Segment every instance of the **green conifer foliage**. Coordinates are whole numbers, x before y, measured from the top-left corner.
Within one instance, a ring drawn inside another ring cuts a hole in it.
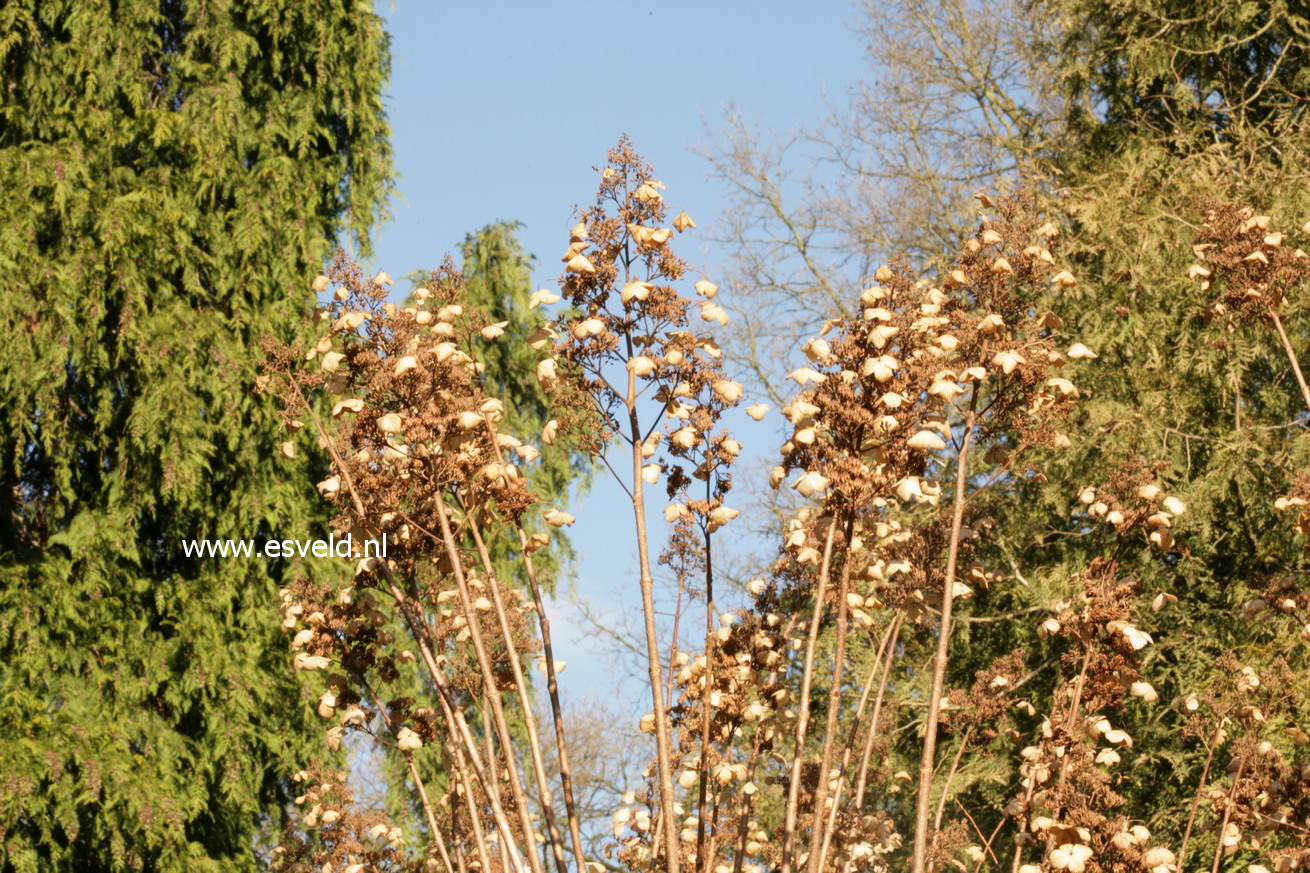
[[[293,332],[314,296],[306,284],[334,240],[347,231],[365,250],[390,188],[391,153],[380,94],[388,73],[388,40],[370,4],[341,2],[16,0],[0,7],[0,267],[6,277],[0,312],[9,334],[0,345],[0,483],[6,504],[0,518],[0,868],[7,870],[235,870],[256,865],[259,828],[277,826],[285,776],[322,748],[303,723],[310,714],[288,669],[286,645],[270,615],[277,588],[292,570],[284,561],[184,557],[182,539],[289,537],[321,532],[322,502],[308,487],[317,458],[278,462],[275,417],[253,388],[259,337]]]

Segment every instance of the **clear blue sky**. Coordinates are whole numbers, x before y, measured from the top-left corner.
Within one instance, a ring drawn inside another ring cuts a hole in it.
[[[574,206],[592,199],[597,179],[593,170],[622,133],[629,134],[663,180],[671,207],[689,211],[704,232],[712,229],[724,198],[704,159],[693,153],[721,124],[728,103],[765,128],[785,131],[823,116],[825,95],[837,102],[864,71],[863,47],[849,25],[857,12],[847,0],[813,0],[807,3],[666,0],[662,2],[438,2],[434,0],[386,0],[377,4],[393,40],[393,76],[387,103],[400,179],[394,219],[378,233],[375,266],[396,275],[434,267],[470,231],[501,218],[522,221],[524,246],[538,258],[537,287],[554,284]],[[574,512],[580,518],[572,533],[580,546],[579,591],[606,610],[639,609],[630,509],[624,494],[604,474]],[[597,657],[564,604],[556,606],[551,620],[569,670],[560,678],[566,694],[608,696],[614,691],[614,666]],[[679,254],[713,279],[715,256],[703,237],[680,242]]]

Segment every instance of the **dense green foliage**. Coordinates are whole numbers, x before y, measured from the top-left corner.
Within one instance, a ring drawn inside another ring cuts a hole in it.
[[[1234,324],[1209,312],[1213,300],[1187,278],[1204,201],[1217,198],[1248,203],[1304,246],[1299,229],[1310,215],[1306,168],[1310,137],[1303,111],[1310,89],[1305,60],[1310,20],[1280,4],[1049,3],[1067,36],[1056,59],[1067,88],[1069,115],[1059,148],[1033,170],[1056,181],[1049,208],[1068,211],[1071,259],[1081,284],[1067,295],[1060,312],[1100,358],[1089,370],[1075,445],[997,519],[1030,585],[979,605],[980,614],[1037,605],[1071,591],[1067,581],[1095,555],[1111,550],[1147,594],[1165,590],[1180,599],[1146,624],[1156,640],[1143,667],[1165,701],[1177,701],[1213,682],[1215,661],[1228,650],[1258,670],[1282,656],[1300,660],[1282,622],[1244,615],[1243,605],[1288,573],[1304,583],[1307,567],[1289,519],[1273,512],[1273,498],[1287,492],[1295,472],[1310,465],[1306,414],[1284,349],[1270,323]],[[1179,742],[1186,715],[1176,705],[1158,713],[1142,708],[1128,728],[1138,745],[1133,774],[1115,787],[1127,798],[1126,810],[1177,841],[1205,764],[1206,750],[1197,737]],[[1078,489],[1106,481],[1131,458],[1159,467],[1160,482],[1190,507],[1173,530],[1182,545],[1178,554],[1162,559],[1134,543],[1115,544],[1113,534],[1079,530],[1068,523]],[[1307,288],[1298,288],[1280,313],[1302,360],[1310,350]],[[998,652],[1031,641],[1001,629],[971,638],[970,652]],[[1304,722],[1308,675],[1301,664],[1291,720]],[[1203,817],[1195,844],[1207,861],[1215,845],[1212,823]],[[1229,765],[1223,748],[1214,767]],[[970,658],[959,666],[976,667],[983,658]]]
[[[255,867],[259,824],[276,827],[286,776],[318,748],[271,609],[290,569],[284,562],[185,558],[183,538],[303,537],[322,530],[323,506],[312,490],[314,458],[278,463],[276,417],[252,388],[260,336],[293,332],[314,296],[306,283],[343,229],[365,247],[388,191],[392,159],[380,95],[388,73],[388,40],[370,3],[134,0],[108,4],[54,0],[18,0],[0,6],[0,185],[0,267],[7,277],[0,312],[10,334],[0,348],[0,484],[7,499],[0,530],[0,864],[4,870],[235,870]]]

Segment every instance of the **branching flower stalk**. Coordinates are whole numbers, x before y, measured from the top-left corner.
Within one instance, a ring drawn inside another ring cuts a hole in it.
[[[969,453],[975,441],[1005,443],[995,466],[1035,445],[1058,446],[1062,438],[1053,427],[1079,393],[1070,380],[1049,374],[1066,359],[1054,344],[1058,320],[1048,313],[1033,317],[1030,309],[1050,291],[1074,283],[1068,271],[1058,271],[1049,248],[1056,230],[1027,222],[1018,199],[999,204],[997,218],[984,221],[942,284],[917,281],[902,267],[880,267],[876,285],[862,293],[863,319],[827,325],[822,336],[805,345],[811,362],[824,369],[803,368],[792,375],[799,384],[815,384],[785,410],[797,431],[784,448],[783,477],[791,469],[803,470],[795,488],[807,497],[825,491],[826,532],[806,660],[802,666],[795,750],[784,825],[783,870],[788,871],[798,812],[814,635],[822,619],[831,563],[860,560],[851,546],[857,538],[863,550],[864,530],[831,550],[839,525],[878,522],[886,532],[873,531],[870,539],[905,540],[882,518],[898,507],[940,503],[941,487],[924,474],[951,437],[957,441],[958,477],[947,530],[927,537],[945,546],[946,566],[942,571],[930,545],[923,552],[928,564],[906,563],[940,594],[938,640],[921,771],[914,862],[918,871],[927,864],[931,780],[934,771],[937,718],[944,687],[952,601],[961,594],[956,575],[964,529]],[[828,795],[829,772],[820,771],[814,794],[818,809]],[[971,401],[960,422],[950,421],[957,397],[967,394]],[[832,760],[831,738],[818,758],[821,769]],[[840,625],[849,592],[841,591],[837,612]],[[809,845],[820,850],[823,840],[816,825]],[[815,864],[823,854],[810,851]],[[872,578],[887,576],[880,567]]]
[[[797,836],[801,774],[804,759],[803,750],[805,746],[809,721],[810,697],[818,636],[826,603],[833,550],[838,524],[835,519],[829,521],[814,599],[814,607],[808,625],[796,724],[793,739],[795,753],[792,758],[783,834],[782,873],[790,873]],[[821,772],[819,779],[823,779],[825,774]]]
[[[974,434],[977,395],[976,386],[971,393],[971,408],[966,418],[959,450],[956,457],[957,472],[952,505],[951,527],[948,542],[948,553],[939,616],[938,643],[934,656],[931,683],[925,719],[925,737],[920,765],[915,837],[914,868],[917,873],[926,870],[929,833],[928,819],[933,777],[935,772],[935,753],[942,695],[945,687],[953,604],[956,596],[954,589],[959,557],[960,541],[967,495],[969,455]]]
[[[572,847],[579,870],[583,870],[586,864],[575,801],[558,685],[557,672],[549,621],[544,606],[531,553],[541,545],[541,540],[530,537],[518,523],[514,527],[522,558],[524,573],[532,599],[532,611],[536,614],[543,650],[542,663],[547,680],[546,690],[551,707],[562,791]],[[505,459],[500,437],[490,414],[483,414],[491,440],[496,447],[498,460],[503,464]],[[530,702],[523,698],[522,706],[530,737],[538,747],[540,742]],[[543,781],[542,799],[549,822],[554,814],[550,804],[550,794]],[[497,602],[498,615],[504,608],[498,597]],[[480,547],[480,551],[487,561],[485,545]],[[516,680],[522,682],[521,674],[516,674]]]
[[[830,807],[827,824],[822,831],[822,841],[818,850],[817,869],[826,869],[824,865],[831,846],[832,834],[843,797],[843,792],[850,780],[848,775],[851,758],[867,704],[875,682],[879,684],[872,717],[869,723],[865,757],[860,771],[861,775],[856,790],[862,794],[873,742],[877,735],[876,725],[886,687],[887,674],[892,660],[890,656],[884,661],[883,654],[890,648],[894,648],[900,625],[901,614],[898,610],[882,635],[848,731],[847,739],[843,746],[841,762],[838,769],[841,776],[837,781]],[[843,582],[843,591],[847,588],[850,579],[846,575]],[[862,806],[862,801],[857,801],[857,807]]]
[[[717,364],[721,353],[713,338],[689,331],[691,300],[679,296],[673,286],[688,270],[668,245],[675,234],[695,226],[684,212],[667,228],[663,186],[625,140],[610,152],[594,204],[583,212],[570,237],[561,292],[575,310],[556,349],[563,366],[557,377],[555,358],[543,370],[550,377],[573,381],[580,392],[592,397],[608,435],[622,434],[633,455],[629,488],[634,513],[652,710],[648,723],[657,745],[656,778],[659,807],[654,816],[664,830],[663,852],[670,873],[677,873],[684,861],[676,812],[670,718],[665,708],[644,487],[666,476],[668,496],[682,495],[693,477],[706,481],[707,499],[679,503],[677,511],[666,511],[666,521],[676,522],[682,513],[691,513],[703,527],[706,542],[707,606],[712,623],[712,565],[709,559],[709,534],[738,515],[722,502],[731,482],[725,471],[742,449],[725,433],[713,433],[720,414],[742,399],[742,387],[725,376]],[[703,322],[723,324],[728,316],[714,300],[717,288],[705,279],[695,283]],[[650,408],[678,425],[666,435],[642,415]],[[699,810],[705,810],[706,773],[702,772]],[[705,856],[703,823],[697,851]],[[694,462],[690,475],[677,461]],[[615,387],[613,376],[622,372],[622,387]],[[663,442],[666,458],[654,460]],[[702,748],[702,769],[707,766],[708,751]]]
[[[896,647],[899,640],[904,618],[903,612],[898,611],[892,622],[891,639],[886,651],[886,657],[883,663],[874,705],[868,724],[868,732],[862,754],[854,793],[856,808],[863,808],[869,771],[874,745],[877,738],[883,704],[886,699],[887,686],[896,652]]]
[[[1213,733],[1206,743],[1206,758],[1189,810],[1187,821],[1178,852],[1178,862],[1181,870],[1187,856],[1187,851],[1198,811],[1200,806],[1215,753],[1218,748],[1226,726],[1227,717],[1220,717]]]

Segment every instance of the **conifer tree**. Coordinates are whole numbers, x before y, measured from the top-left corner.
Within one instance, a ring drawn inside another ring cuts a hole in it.
[[[260,829],[276,829],[291,764],[323,750],[303,726],[310,711],[288,669],[284,643],[267,616],[293,569],[286,561],[187,557],[183,539],[303,537],[321,534],[322,510],[307,479],[323,460],[302,453],[293,476],[275,458],[279,443],[268,402],[254,393],[256,346],[262,335],[293,333],[315,296],[307,284],[335,240],[349,234],[364,251],[389,191],[391,153],[381,97],[389,66],[387,35],[368,4],[145,0],[93,5],[75,0],[16,0],[0,7],[0,185],[0,261],[6,278],[0,314],[9,331],[0,353],[0,660],[0,867],[6,870],[239,870],[256,866]]]

